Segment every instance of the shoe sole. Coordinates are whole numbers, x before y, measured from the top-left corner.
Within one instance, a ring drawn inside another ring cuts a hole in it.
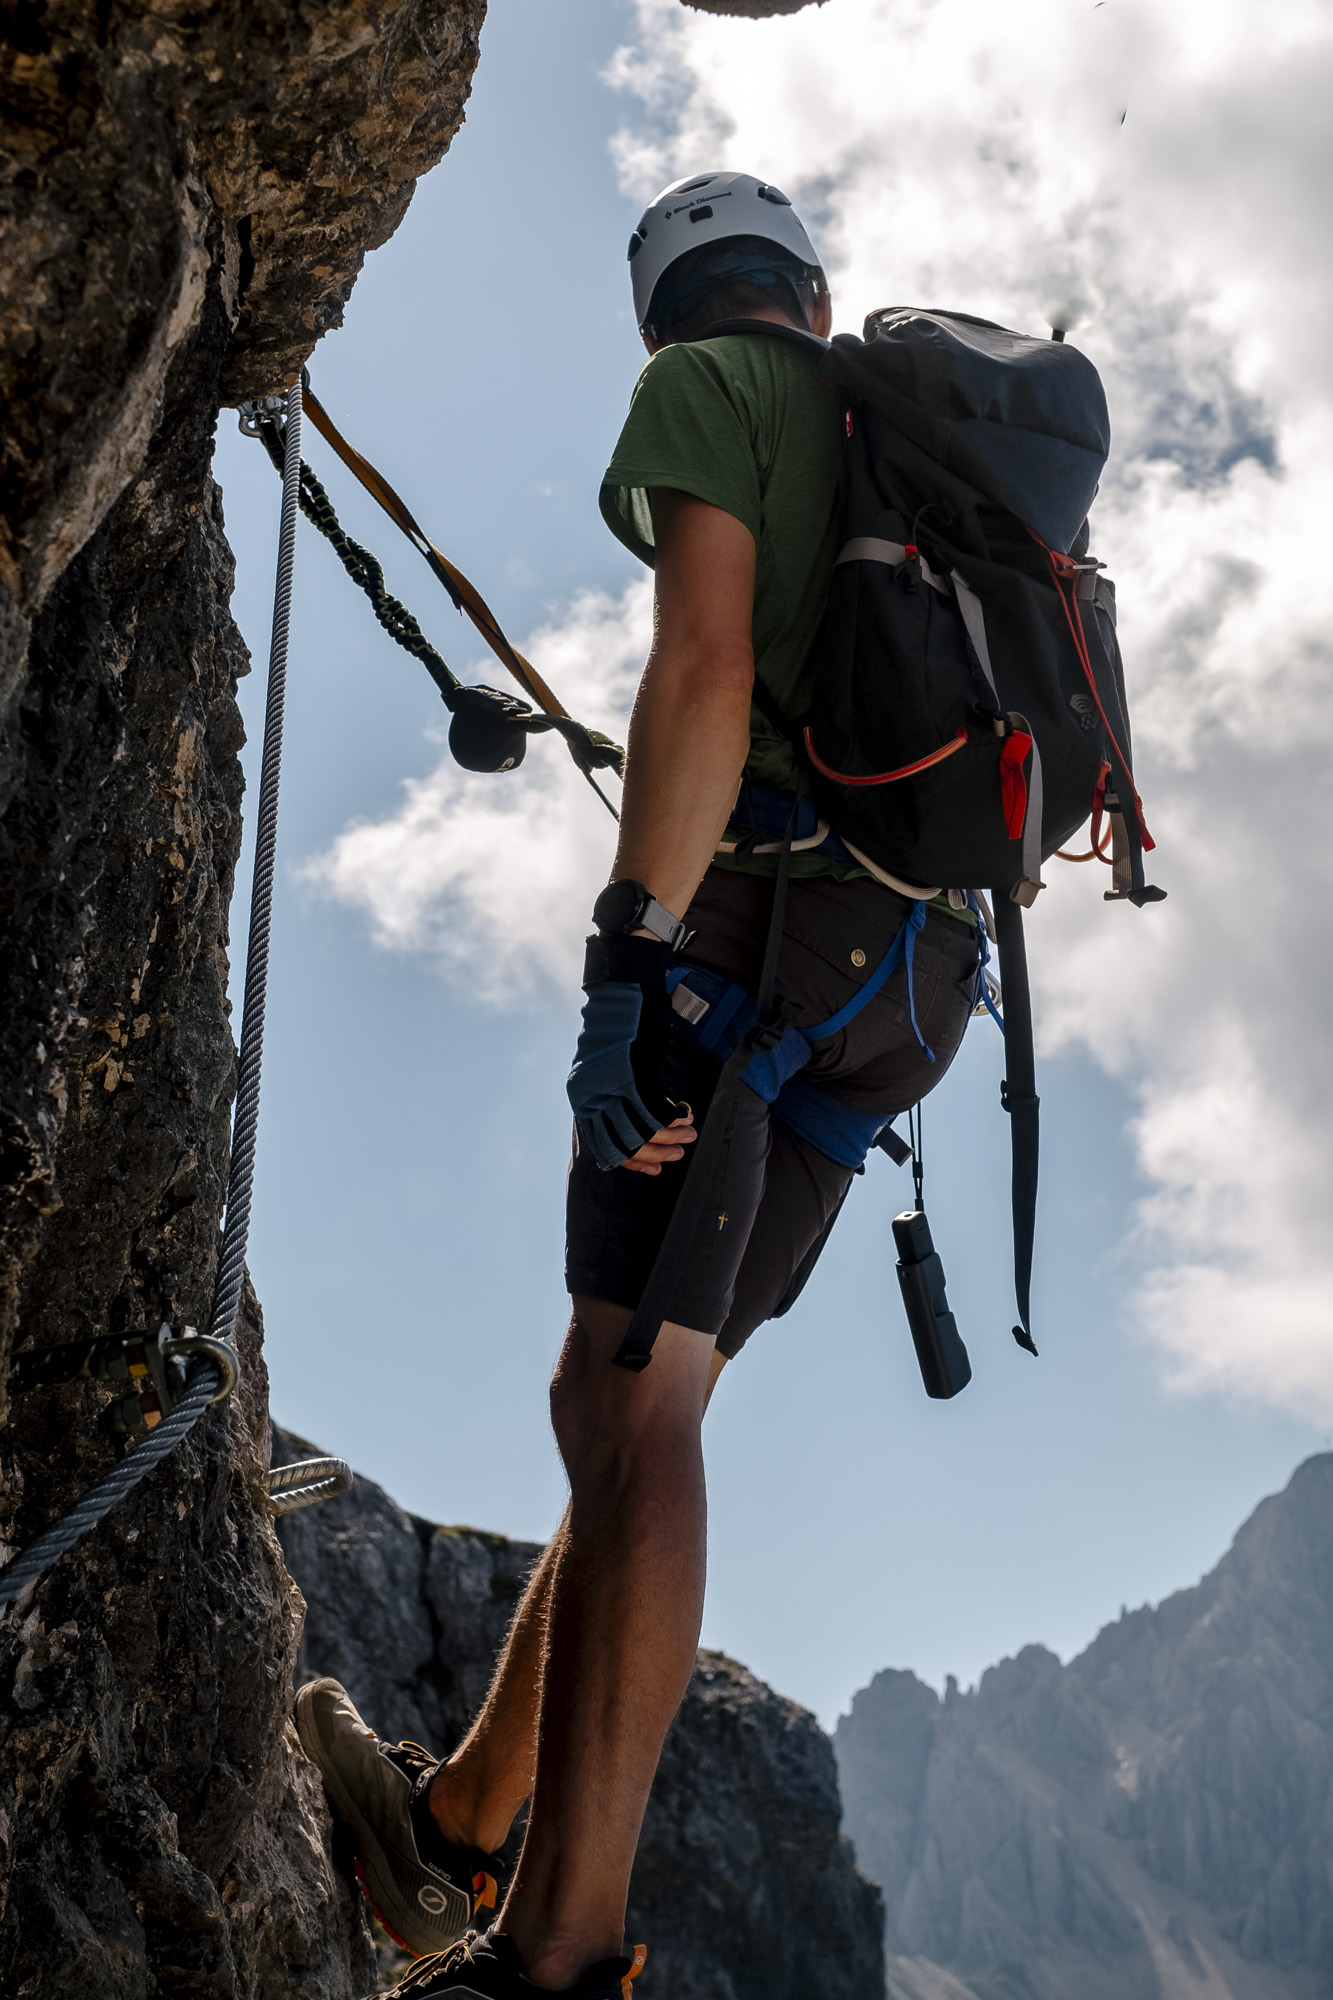
[[[419,1959],[429,1954],[417,1952],[392,1927],[375,1901],[366,1878],[364,1865],[358,1855],[354,1863],[354,1872],[360,1894],[388,1939],[395,1945],[414,1959]]]
[[[424,1877],[422,1887],[458,1900],[458,1928],[450,1930],[454,1915],[438,1927],[449,1935],[435,1937],[421,1946],[402,1936],[401,1921],[391,1921],[383,1907],[388,1900],[380,1883],[387,1881],[401,1895],[393,1858],[346,1790],[336,1769],[328,1768],[320,1753],[320,1740],[309,1712],[314,1702],[306,1699],[307,1689],[300,1690],[295,1703],[297,1732],[307,1756],[319,1771],[326,1792],[339,1817],[351,1828],[360,1849],[356,1872],[361,1891],[389,1938],[416,1959],[446,1948],[467,1930],[472,1920],[471,1899],[451,1883],[446,1885],[404,1857],[404,1864]],[[444,1919],[446,1911],[432,1913]]]

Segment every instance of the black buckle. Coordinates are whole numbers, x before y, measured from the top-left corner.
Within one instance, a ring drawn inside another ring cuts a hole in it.
[[[1000,1092],[1002,1108],[1006,1113],[1011,1113],[1015,1105],[1030,1104],[1039,1104],[1039,1097],[1034,1093],[1019,1094],[1011,1091],[1007,1078],[1002,1078],[1000,1084]]]

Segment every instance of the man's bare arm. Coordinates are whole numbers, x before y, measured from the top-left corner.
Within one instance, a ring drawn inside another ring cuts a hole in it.
[[[748,750],[753,661],[751,634],[755,552],[752,535],[734,516],[674,489],[655,489],[651,495],[656,547],[654,639],[631,720],[620,832],[613,877],[639,880],[672,914],[683,916],[717,848],[730,814]],[[628,1170],[656,1175],[697,1136],[692,1121],[684,1118],[657,1135],[623,1164]]]
[[[756,547],[748,529],[726,512],[674,489],[656,489],[650,494],[657,550],[654,637],[630,725],[621,825],[613,876],[641,881],[672,914],[683,916],[716,850],[734,804],[748,748],[751,694],[754,672],[751,632]]]

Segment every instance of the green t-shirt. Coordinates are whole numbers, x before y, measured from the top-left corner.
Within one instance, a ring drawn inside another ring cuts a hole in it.
[[[802,713],[810,699],[808,657],[828,596],[836,552],[839,402],[836,390],[818,379],[815,359],[785,340],[760,334],[734,334],[691,345],[670,345],[650,359],[636,386],[629,413],[601,488],[600,507],[611,530],[650,567],[655,559],[648,488],[663,487],[686,491],[732,515],[750,529],[757,549],[752,633],[756,673],[788,716]],[[790,791],[798,775],[791,747],[757,707],[752,710],[747,777]]]

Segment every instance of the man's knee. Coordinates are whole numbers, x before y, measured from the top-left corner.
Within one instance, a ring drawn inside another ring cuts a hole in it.
[[[696,1450],[708,1390],[713,1341],[709,1336],[676,1327],[664,1327],[650,1367],[638,1373],[616,1367],[613,1356],[631,1316],[627,1310],[597,1302],[578,1301],[551,1385],[550,1408],[557,1443],[570,1478],[600,1474],[620,1481],[639,1466],[649,1467],[686,1450]]]

